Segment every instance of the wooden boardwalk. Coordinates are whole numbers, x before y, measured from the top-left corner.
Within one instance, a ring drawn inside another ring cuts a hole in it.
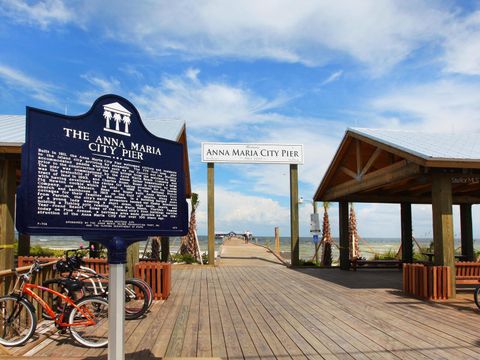
[[[215,268],[195,266],[173,270],[173,288],[169,299],[155,304],[148,316],[140,320],[126,322],[126,343],[127,359],[174,358],[275,359],[480,359],[480,327],[479,314],[470,297],[444,303],[429,303],[403,296],[400,290],[401,274],[398,270],[362,270],[354,273],[333,269],[290,269],[276,263],[260,259],[252,260],[245,251],[238,258],[245,258],[246,266],[236,259],[228,264],[228,258],[235,257],[234,252],[222,260],[223,264]],[[42,343],[43,347],[29,353],[39,357],[61,357],[73,359],[77,356],[90,359],[106,358],[106,349],[84,349],[71,341],[69,336],[59,335]],[[264,250],[268,260],[270,255]]]

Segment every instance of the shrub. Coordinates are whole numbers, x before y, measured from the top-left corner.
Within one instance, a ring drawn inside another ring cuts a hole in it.
[[[390,248],[387,252],[381,253],[375,253],[373,259],[374,260],[395,260],[397,255],[397,253],[394,249]]]
[[[181,263],[185,263],[189,264],[196,263],[196,260],[194,256],[190,254],[183,254],[185,255],[179,254],[173,254],[175,255],[171,255],[171,258],[172,262]]]

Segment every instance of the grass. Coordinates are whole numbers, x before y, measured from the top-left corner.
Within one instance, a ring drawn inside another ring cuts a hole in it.
[[[194,256],[190,254],[184,254],[186,255],[178,254],[174,254],[172,255],[171,256],[171,261],[175,263],[183,263],[190,264],[195,263],[197,262]]]
[[[373,257],[373,260],[395,260],[397,257],[397,251],[391,248],[386,251],[387,252],[381,253],[375,253]]]

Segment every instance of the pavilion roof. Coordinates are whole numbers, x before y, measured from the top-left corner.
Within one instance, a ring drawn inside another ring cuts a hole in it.
[[[424,159],[454,160],[480,160],[480,134],[476,133],[431,133],[414,131],[396,130],[357,128],[349,128],[348,131],[371,139],[393,147]]]
[[[454,202],[480,203],[480,134],[470,133],[440,133],[396,130],[349,128],[346,133],[314,196],[315,201],[393,202],[430,203],[432,176],[447,176],[451,177]]]

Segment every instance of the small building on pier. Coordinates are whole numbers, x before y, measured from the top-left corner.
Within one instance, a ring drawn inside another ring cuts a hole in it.
[[[480,203],[480,135],[475,133],[465,134],[456,134],[428,133],[409,131],[350,128],[346,133],[314,196],[313,201],[339,202],[340,268],[346,270],[350,269],[348,228],[348,202],[377,203],[396,203],[400,205],[402,250],[402,262],[413,262],[412,225],[411,204],[432,204],[432,210],[434,250],[434,264],[451,267],[451,281],[454,297],[455,291],[454,235],[452,213],[452,205],[460,204],[462,253],[467,260],[474,260],[472,220],[472,205]]]

